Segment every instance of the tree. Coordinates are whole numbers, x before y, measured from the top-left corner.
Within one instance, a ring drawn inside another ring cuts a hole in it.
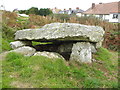
[[[44,16],[46,16],[52,14],[52,11],[51,10],[47,8],[48,9],[43,8],[45,9],[40,9],[39,11],[39,15]]]
[[[21,14],[25,14],[26,12],[26,10],[19,10],[18,12]]]
[[[26,14],[34,14],[38,15],[39,13],[39,12],[38,8],[34,7],[31,8],[26,11]]]

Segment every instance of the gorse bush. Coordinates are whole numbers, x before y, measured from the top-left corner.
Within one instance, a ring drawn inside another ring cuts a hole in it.
[[[37,15],[30,15],[29,22],[30,20],[30,24],[28,25],[40,26],[44,26],[42,25],[48,24],[54,21],[51,19],[51,18]]]
[[[27,20],[29,21],[28,25],[29,27],[29,24],[38,25],[42,26],[49,23],[54,22],[64,22],[77,23],[89,25],[101,26],[102,27],[106,30],[104,31],[114,30],[118,30],[118,24],[115,24],[104,21],[101,20],[92,16],[86,17],[87,16],[83,17],[78,17],[74,15],[60,14],[52,14],[54,15],[46,16],[34,15],[30,15],[30,18]],[[18,17],[16,13],[12,12],[4,11],[3,14],[3,22],[9,26],[12,27],[17,26],[15,27],[20,26],[18,22],[17,24],[17,20],[20,19],[16,17]]]
[[[5,25],[7,24],[2,24],[2,29],[1,27],[2,31],[1,29],[2,33],[2,51],[12,50],[11,49],[10,44],[9,43],[13,41],[14,41],[14,34],[16,31],[16,30],[8,26]]]
[[[16,30],[10,27],[5,24],[2,24],[2,37],[5,38],[13,39],[14,38],[14,34],[16,31]]]
[[[17,25],[17,21],[16,23],[17,19],[17,14],[13,12],[5,11],[3,11],[2,18],[2,23],[6,24],[7,26],[14,27]]]
[[[62,22],[69,22],[71,16],[67,14],[53,14],[49,17],[55,18],[57,18],[55,19],[59,21],[60,20]]]

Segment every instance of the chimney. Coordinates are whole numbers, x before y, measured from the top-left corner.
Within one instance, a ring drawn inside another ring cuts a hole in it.
[[[54,8],[57,9],[57,7]]]
[[[72,10],[70,7],[69,10]]]
[[[95,6],[95,3],[92,3],[92,10]]]
[[[79,7],[76,7],[76,10],[79,10]]]
[[[102,2],[98,3],[101,4],[102,4]]]
[[[118,3],[118,13],[120,13],[120,7],[119,9],[120,5],[120,0]],[[119,23],[120,23],[120,22],[119,21]]]

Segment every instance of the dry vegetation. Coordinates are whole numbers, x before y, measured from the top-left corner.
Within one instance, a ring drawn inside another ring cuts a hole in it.
[[[103,21],[97,18],[93,17],[89,16],[91,17],[80,17],[72,16],[64,14],[57,14],[48,16],[44,17],[46,16],[34,15],[29,15],[29,18],[23,17],[18,17],[18,16],[15,12],[11,12],[5,11],[3,13],[3,28],[4,30],[4,26],[11,27],[9,28],[15,29],[12,31],[16,32],[14,31],[23,29],[32,28],[39,28],[44,25],[47,24],[56,22],[60,22],[64,23],[62,22],[74,23],[78,23],[87,25],[91,25],[100,26],[104,28],[105,32],[105,37],[104,35],[105,39],[103,45],[106,48],[113,50],[117,50],[119,45],[120,45],[120,43],[118,42],[120,38],[118,36],[120,33],[118,30],[118,25],[117,23],[115,24]],[[3,32],[4,34],[4,31]]]

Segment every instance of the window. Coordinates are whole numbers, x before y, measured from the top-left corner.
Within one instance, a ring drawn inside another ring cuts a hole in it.
[[[99,15],[99,19],[100,17],[102,20],[103,16],[104,15]]]
[[[118,14],[113,14],[113,19],[118,19]]]

